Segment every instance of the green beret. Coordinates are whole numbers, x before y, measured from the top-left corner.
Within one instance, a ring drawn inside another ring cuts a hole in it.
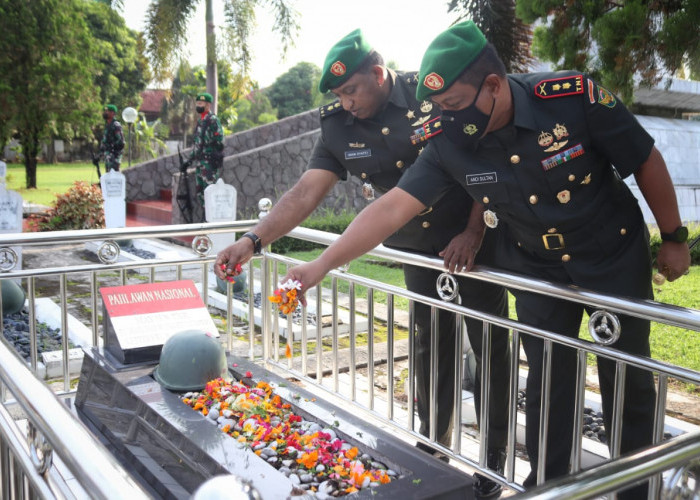
[[[420,102],[431,95],[443,92],[452,85],[457,78],[481,53],[487,44],[487,40],[479,28],[471,21],[466,21],[452,26],[437,36],[428,47],[422,59],[419,74],[419,83],[416,90],[416,97]]]
[[[104,110],[105,111],[111,111],[115,113],[117,113],[117,108],[116,106],[112,104],[105,105]]]
[[[322,69],[322,73],[319,85],[319,92],[324,93],[343,84],[358,68],[364,60],[370,53],[372,49],[359,28],[344,37],[331,48],[327,55]]]
[[[213,98],[211,94],[204,92],[206,93],[201,93],[197,95],[196,100],[199,101],[205,101],[211,103],[213,102]]]

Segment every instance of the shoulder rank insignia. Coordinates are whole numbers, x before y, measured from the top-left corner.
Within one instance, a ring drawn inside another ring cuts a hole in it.
[[[343,110],[341,103],[338,101],[333,101],[335,102],[320,107],[319,109],[321,118],[326,118],[324,117],[330,116],[338,112]]]
[[[420,127],[414,130],[414,132],[410,139],[413,145],[416,145],[427,140],[432,137],[442,132],[441,123],[441,117],[438,117],[425,123]]]
[[[543,80],[535,85],[535,95],[543,99],[553,98],[571,95],[581,94],[584,92],[583,77],[582,75],[574,75],[572,76],[553,79]]]

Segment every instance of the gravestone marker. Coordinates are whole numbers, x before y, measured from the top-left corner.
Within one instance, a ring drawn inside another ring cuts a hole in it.
[[[125,200],[126,186],[126,177],[120,172],[111,170],[101,176],[100,183],[104,202],[105,224],[105,228],[118,228],[126,226],[126,204]]]
[[[2,161],[2,173],[0,185],[0,233],[22,233],[23,208],[23,201],[21,195],[15,191],[7,190],[5,186],[5,164]],[[21,246],[10,246],[16,255],[16,263],[10,268],[11,262],[4,262],[0,267],[1,268],[9,271],[11,269],[18,270],[22,269]],[[4,259],[15,258],[3,251],[0,259]],[[5,269],[5,263],[9,269]]]
[[[193,329],[204,330],[218,338],[218,331],[192,280],[190,280],[109,287],[103,287],[99,290],[103,300],[103,312],[106,349],[120,362],[126,364],[158,360],[163,345],[171,336],[180,331]]]
[[[205,207],[206,222],[228,222],[236,220],[237,192],[234,186],[224,183],[223,179],[219,178],[216,183],[208,186],[204,191]],[[212,241],[213,247],[210,253],[215,255],[233,242],[232,235],[217,233],[208,235]]]

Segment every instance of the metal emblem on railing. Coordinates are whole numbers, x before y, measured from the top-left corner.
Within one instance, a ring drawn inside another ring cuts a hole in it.
[[[589,333],[598,344],[605,345],[610,345],[616,342],[619,338],[621,330],[620,322],[615,314],[602,310],[597,310],[590,317],[588,324]]]
[[[17,253],[13,249],[9,247],[0,248],[0,272],[6,272],[11,271],[17,265],[18,259]]]
[[[206,235],[198,235],[193,239],[192,244],[192,250],[196,253],[201,257],[207,256],[213,247],[213,243],[211,239]]]
[[[114,263],[118,260],[120,253],[120,249],[117,243],[111,240],[107,240],[100,246],[98,250],[97,255],[100,261],[105,264],[110,264]]]
[[[37,431],[31,421],[27,421],[28,430],[27,437],[27,441],[31,460],[36,469],[39,474],[43,474],[51,467],[52,461],[52,448],[49,442],[45,439],[43,435]]]
[[[260,219],[268,215],[268,214],[272,207],[272,201],[268,198],[261,198],[258,203],[258,207],[260,211],[258,215],[259,220]]]
[[[459,292],[459,286],[457,281],[454,276],[448,273],[441,273],[437,279],[436,286],[439,297],[444,301],[450,302],[456,298]]]
[[[665,500],[687,499],[698,498],[700,495],[700,481],[697,479],[700,478],[700,460],[694,460],[682,467],[674,469],[664,482],[661,493],[661,498]]]

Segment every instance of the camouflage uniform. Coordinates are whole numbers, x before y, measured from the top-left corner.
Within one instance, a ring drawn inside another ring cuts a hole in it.
[[[125,143],[124,137],[121,124],[117,120],[113,120],[106,124],[99,150],[100,154],[104,161],[106,171],[112,169],[116,171],[120,170],[121,159]]]
[[[202,119],[201,115],[197,123],[194,134],[194,145],[189,160],[191,162],[197,161],[196,172],[196,196],[201,206],[204,206],[204,191],[207,186],[216,182],[220,175],[220,168],[223,163],[223,129],[217,116],[211,113],[207,113]]]

